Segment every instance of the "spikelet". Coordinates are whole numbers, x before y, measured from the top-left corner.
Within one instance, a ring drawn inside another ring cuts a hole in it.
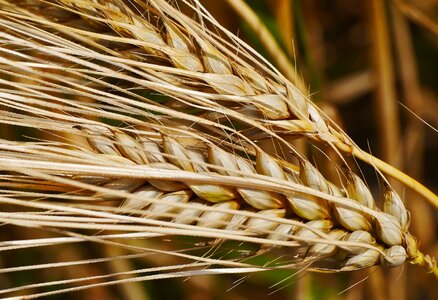
[[[383,207],[383,211],[391,215],[397,219],[401,226],[402,230],[406,231],[408,229],[410,221],[410,217],[409,213],[406,209],[400,197],[396,192],[392,190],[388,190],[383,197],[385,197]]]

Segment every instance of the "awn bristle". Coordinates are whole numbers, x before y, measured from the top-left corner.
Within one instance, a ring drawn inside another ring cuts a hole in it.
[[[344,166],[347,161],[335,147],[339,143],[355,148],[351,140],[292,84],[247,45],[223,28],[197,4],[184,0],[202,22],[191,19],[164,0],[105,1],[93,0],[62,0],[50,2],[40,0],[0,1],[0,73],[0,123],[38,129],[46,133],[42,141],[15,142],[3,140],[0,144],[1,187],[0,204],[8,209],[0,214],[1,222],[15,226],[44,229],[58,236],[33,240],[11,240],[0,243],[3,251],[88,241],[96,245],[122,247],[128,252],[170,256],[193,261],[187,265],[179,263],[162,271],[162,278],[208,274],[204,269],[210,266],[211,273],[247,273],[279,268],[304,268],[309,271],[328,272],[353,271],[377,265],[398,266],[407,261],[427,266],[437,274],[435,260],[419,251],[416,240],[409,232],[410,216],[398,194],[388,185],[380,209],[365,182],[349,168],[333,166],[340,176],[337,183],[329,181],[286,137],[291,135],[317,147],[324,145],[335,150]],[[287,260],[277,266],[261,266],[246,262],[249,256],[285,250]],[[161,247],[159,241],[185,235],[199,241],[194,248],[207,251],[200,254],[177,244],[173,250]],[[234,257],[215,259],[212,253],[230,241],[252,245],[251,251],[234,244]],[[29,295],[36,297],[99,285],[85,285]],[[1,291],[2,294],[34,287],[30,285]],[[39,269],[39,265],[22,266],[21,270]],[[131,281],[149,280],[148,275],[140,275]],[[112,279],[102,285],[130,282]],[[268,141],[278,155],[264,148]]]

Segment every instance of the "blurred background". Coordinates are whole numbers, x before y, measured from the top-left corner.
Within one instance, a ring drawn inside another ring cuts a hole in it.
[[[342,127],[359,146],[397,167],[438,193],[438,42],[438,0],[391,1],[387,0],[221,0],[211,1],[201,1],[218,21],[252,46],[306,93],[333,119]],[[106,288],[98,288],[51,298],[78,299],[243,299],[373,299],[377,300],[438,299],[438,282],[419,267],[406,265],[394,269],[376,268],[348,274],[311,274],[292,270],[270,272],[245,276],[241,275],[209,276],[184,279],[160,280]],[[421,243],[420,249],[438,258],[438,212],[416,194],[392,183],[404,199],[412,215],[411,230]],[[88,276],[160,264],[159,261],[143,261],[125,265],[119,261],[106,264],[77,266],[69,271],[69,277]],[[55,254],[65,260],[84,259],[93,256],[95,250],[70,246]],[[47,274],[28,273],[10,277],[0,276],[0,288],[27,282],[26,276],[56,277],[51,271]],[[378,193],[382,191],[372,168],[358,164],[370,187]],[[19,257],[30,264],[54,253],[35,252],[33,256]],[[18,133],[1,129],[0,137],[14,139]],[[106,255],[121,255],[113,249],[108,249]],[[28,235],[37,238],[38,234],[29,230]],[[2,262],[13,257],[0,257],[0,267]],[[274,257],[263,258],[268,261]]]

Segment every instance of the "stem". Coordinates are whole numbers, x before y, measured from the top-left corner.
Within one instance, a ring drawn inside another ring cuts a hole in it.
[[[359,148],[351,146],[341,142],[337,142],[336,147],[342,151],[349,153],[361,160],[377,168],[377,169],[399,181],[416,192],[424,197],[431,204],[438,209],[438,196],[426,187],[416,180],[412,178],[398,169],[374,156],[364,151]]]

